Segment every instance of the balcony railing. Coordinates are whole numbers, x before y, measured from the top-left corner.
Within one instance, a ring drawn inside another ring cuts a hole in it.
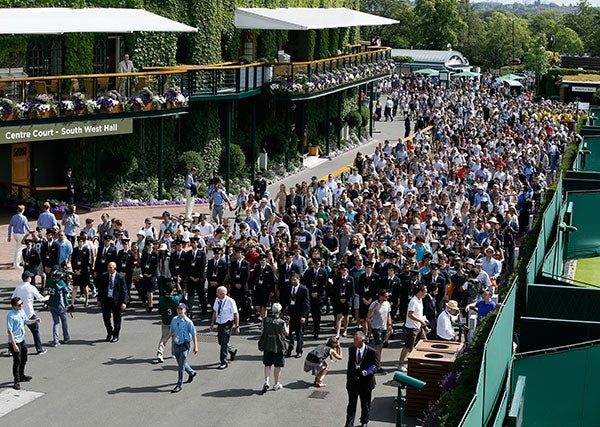
[[[274,67],[274,75],[277,77],[289,77],[293,79],[295,75],[300,74],[309,76],[317,74],[321,74],[362,65],[373,64],[385,60],[391,59],[391,48],[380,48],[375,50],[346,55],[337,56],[325,59],[305,62],[275,63],[270,64]]]
[[[0,79],[0,121],[64,116],[157,110],[186,106],[188,101],[200,101],[210,99],[231,99],[254,95],[261,92],[266,83],[288,79],[292,84],[298,79],[306,81],[323,75],[327,76],[327,87],[344,84],[389,72],[391,49],[384,48],[371,51],[308,62],[239,64],[230,62],[210,65],[183,65],[172,67],[149,67],[140,72],[125,74],[99,74],[14,78]],[[343,78],[334,73],[344,73]]]
[[[274,68],[274,79],[268,84],[266,89],[268,93],[286,98],[303,99],[309,99],[317,97],[346,88],[372,81],[394,71],[397,66],[391,58],[391,48],[376,48],[370,51],[307,62],[278,63],[272,64]]]

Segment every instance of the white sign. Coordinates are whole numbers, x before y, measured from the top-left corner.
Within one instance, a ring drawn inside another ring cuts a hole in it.
[[[572,86],[571,91],[574,92],[594,93],[596,92],[597,88],[595,87],[590,87],[576,86]]]

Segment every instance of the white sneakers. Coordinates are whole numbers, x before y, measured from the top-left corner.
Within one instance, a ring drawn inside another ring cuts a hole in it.
[[[401,365],[400,363],[399,370],[402,372],[406,373],[407,371],[407,365],[406,363],[402,363]]]
[[[278,384],[275,384],[273,388],[275,392],[276,391],[281,390],[283,387],[281,383],[276,383]]]

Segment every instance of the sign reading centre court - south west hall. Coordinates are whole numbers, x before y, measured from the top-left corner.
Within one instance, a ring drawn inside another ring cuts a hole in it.
[[[97,136],[103,136],[125,134],[131,134],[133,131],[133,119],[115,119],[113,120],[106,120],[75,122],[40,124],[0,128],[0,144],[9,144],[25,142],[47,141]]]

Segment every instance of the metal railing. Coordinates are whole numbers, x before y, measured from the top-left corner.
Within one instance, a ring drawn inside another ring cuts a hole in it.
[[[371,64],[391,58],[391,48],[382,48],[369,51],[346,55],[342,55],[325,59],[319,60],[300,62],[278,63],[272,63],[275,77],[280,77],[284,76],[293,79],[295,75],[302,74],[309,76],[329,72],[334,72],[338,70],[356,66]]]
[[[12,183],[13,182],[0,182],[0,192],[5,200],[11,197],[17,199],[17,201],[22,202],[29,198],[39,202],[40,193],[45,192],[65,192],[68,188],[65,186],[35,186]]]

